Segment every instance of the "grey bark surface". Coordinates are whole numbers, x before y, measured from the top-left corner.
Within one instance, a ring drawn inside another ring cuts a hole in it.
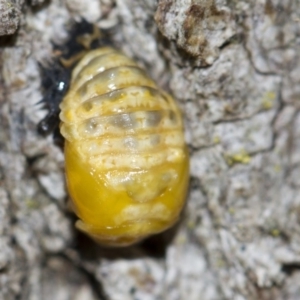
[[[16,1],[6,0],[0,0],[0,36],[10,35],[15,33],[18,27],[20,20],[22,7],[25,1],[21,0]]]
[[[79,0],[32,1],[30,6],[29,2],[1,0],[0,5],[1,65],[0,86],[0,300],[17,299],[53,299],[170,300],[240,300],[247,299],[300,300],[300,15],[300,0],[158,0],[91,0],[87,2]],[[67,208],[63,152],[54,145],[51,137],[43,138],[36,133],[36,125],[46,113],[36,103],[42,98],[38,62],[52,61],[52,42],[61,43],[66,39],[69,23],[82,17],[102,28],[115,28],[112,38],[125,53],[139,61],[153,78],[176,97],[185,117],[186,137],[191,153],[190,188],[187,205],[180,224],[174,229],[141,245],[115,250],[101,248],[74,230],[74,218]]]

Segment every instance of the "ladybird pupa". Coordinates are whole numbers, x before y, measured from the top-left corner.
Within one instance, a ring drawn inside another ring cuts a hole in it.
[[[103,47],[88,52],[79,62],[73,71],[69,90],[60,106],[61,132],[65,139],[65,163],[67,183],[74,210],[80,220],[75,223],[77,227],[100,243],[115,246],[126,246],[139,241],[150,235],[164,231],[176,222],[183,207],[187,189],[189,174],[188,151],[184,140],[182,119],[180,111],[172,97],[159,88],[134,61],[110,47]]]

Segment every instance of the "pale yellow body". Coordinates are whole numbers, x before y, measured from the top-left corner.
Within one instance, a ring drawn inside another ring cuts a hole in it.
[[[67,182],[74,209],[80,220],[76,223],[77,227],[101,243],[108,245],[123,246],[134,243],[148,236],[165,230],[177,221],[185,199],[189,175],[188,153],[184,142],[182,121],[180,112],[172,97],[161,90],[156,85],[135,62],[111,48],[99,48],[86,54],[73,71],[70,88],[61,105],[61,132],[65,139],[65,157]]]

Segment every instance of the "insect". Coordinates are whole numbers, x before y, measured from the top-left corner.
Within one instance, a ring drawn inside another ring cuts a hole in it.
[[[64,146],[66,179],[72,207],[79,219],[76,223],[76,227],[90,236],[99,243],[110,246],[126,246],[136,243],[150,235],[164,231],[176,222],[184,205],[189,176],[189,161],[187,148],[184,139],[181,113],[173,98],[158,87],[134,61],[115,49],[105,46],[87,52],[73,69],[69,88],[60,105],[60,131],[65,140]]]
[[[91,51],[83,57],[73,71],[69,90],[60,106],[61,132],[65,139],[65,165],[68,188],[73,202],[74,210],[80,219],[76,224],[77,228],[85,232],[101,243],[120,246],[132,244],[150,235],[165,230],[176,222],[184,203],[188,181],[188,154],[184,140],[182,119],[179,109],[171,96],[160,89],[134,61],[110,47],[103,47]]]

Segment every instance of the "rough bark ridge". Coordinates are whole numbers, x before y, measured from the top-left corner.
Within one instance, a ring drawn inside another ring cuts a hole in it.
[[[80,0],[52,0],[45,4],[41,1],[24,2],[1,0],[0,4],[1,66],[0,124],[0,299],[110,299],[115,300],[138,299],[205,300],[280,299],[299,300],[300,290],[300,118],[299,110],[300,88],[300,0],[158,0],[90,0],[88,5]],[[161,85],[169,88],[180,103],[186,119],[186,135],[191,151],[191,181],[189,199],[182,221],[176,230],[129,249],[113,251],[100,248],[74,230],[72,216],[66,208],[62,152],[53,145],[51,137],[44,139],[36,134],[36,125],[45,113],[36,104],[40,99],[40,79],[37,62],[45,62],[51,58],[51,42],[60,43],[67,37],[66,29],[71,19],[83,17],[103,28],[116,28],[113,38],[123,51],[138,60]]]

